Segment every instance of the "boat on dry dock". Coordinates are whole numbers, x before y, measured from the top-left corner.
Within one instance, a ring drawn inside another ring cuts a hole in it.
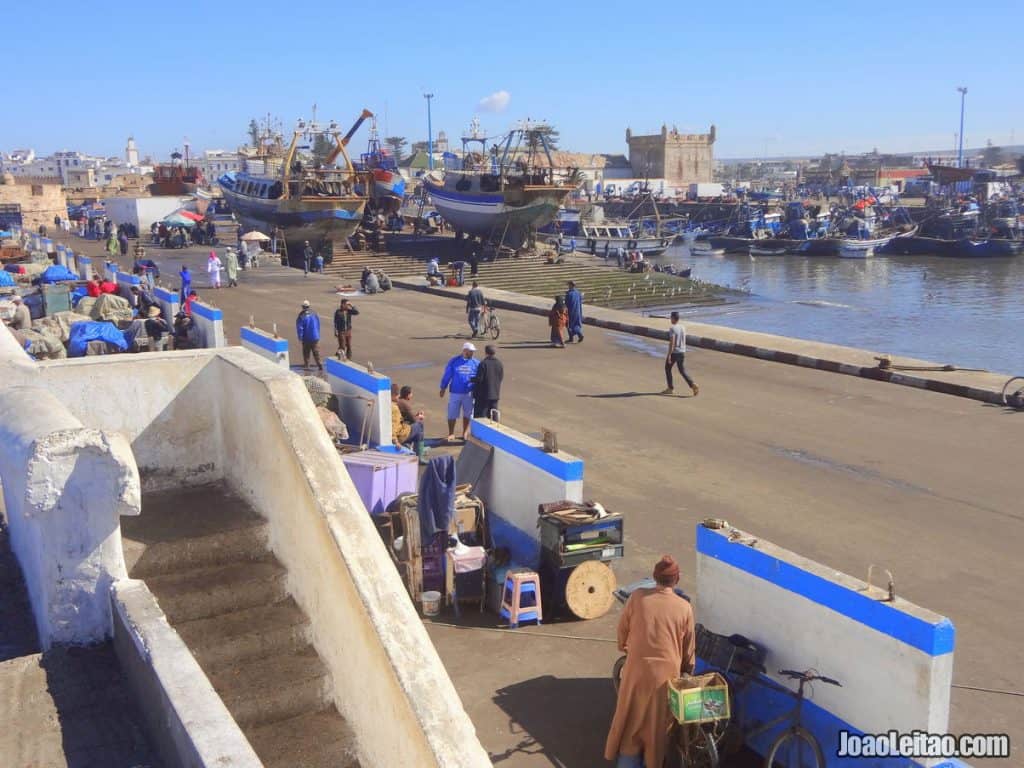
[[[546,137],[547,129],[545,125],[525,123],[513,130],[496,145],[494,154],[486,148],[489,138],[480,129],[478,121],[474,120],[470,131],[462,137],[463,157],[460,168],[429,171],[423,179],[423,187],[439,213],[459,232],[518,249],[534,236],[537,229],[552,221],[566,197],[578,187],[578,173],[555,167]]]
[[[352,136],[372,113],[365,110],[344,137],[334,121],[322,129],[316,122],[298,121],[290,144],[285,150],[279,137],[269,137],[262,142],[258,158],[247,161],[244,171],[225,173],[218,181],[224,195],[244,230],[255,229],[268,234],[278,227],[282,230],[289,252],[301,253],[304,242],[308,240],[318,250],[333,242],[342,243],[359,227],[368,196],[356,188],[364,179],[353,165],[345,148]],[[330,152],[315,168],[312,159],[301,153],[300,148],[310,146],[319,135],[335,143]]]

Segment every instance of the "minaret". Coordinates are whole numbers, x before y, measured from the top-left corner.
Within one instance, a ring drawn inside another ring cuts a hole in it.
[[[137,148],[133,137],[129,136],[126,144],[125,157],[127,164],[132,167],[137,167],[139,164],[139,157]]]

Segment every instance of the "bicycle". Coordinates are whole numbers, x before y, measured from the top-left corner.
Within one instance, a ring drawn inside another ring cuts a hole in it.
[[[479,335],[483,336],[490,335],[492,339],[497,340],[500,334],[500,320],[494,308],[487,304],[483,305],[478,323],[478,329]]]
[[[1020,410],[1024,410],[1024,376],[1017,376],[1008,380],[1005,384],[1002,390],[1002,401],[1005,406]]]
[[[807,684],[817,681],[840,687],[841,683],[834,679],[818,674],[816,670],[810,669],[805,671],[779,670],[780,675],[799,682],[796,693],[784,686],[763,680],[757,681],[792,696],[797,700],[793,709],[770,721],[744,733],[747,740],[770,731],[783,723],[790,723],[773,741],[764,762],[765,768],[770,768],[777,764],[786,768],[825,768],[826,764],[822,749],[815,736],[801,725],[802,706],[805,699],[804,689]],[[803,760],[808,751],[811,762]]]

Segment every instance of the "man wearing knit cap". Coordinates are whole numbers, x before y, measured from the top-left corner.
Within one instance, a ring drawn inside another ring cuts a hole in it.
[[[695,660],[694,616],[690,604],[675,593],[674,588],[679,580],[679,566],[672,557],[665,555],[656,563],[653,573],[656,587],[636,589],[627,602],[618,625],[619,650],[628,654],[622,674],[615,713],[606,742],[605,758],[616,762],[617,768],[660,768],[665,757],[671,715],[668,709],[667,682],[682,672],[692,672]]]

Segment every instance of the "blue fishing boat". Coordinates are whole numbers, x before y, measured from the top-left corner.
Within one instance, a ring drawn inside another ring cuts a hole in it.
[[[401,207],[405,192],[405,179],[401,174],[393,154],[382,146],[378,135],[375,118],[372,118],[370,127],[367,152],[361,154],[359,162],[355,164],[357,170],[367,173],[372,179],[369,196],[381,207],[393,212]]]
[[[217,182],[243,230],[258,230],[270,236],[278,227],[282,231],[289,253],[301,253],[306,240],[318,250],[333,242],[343,242],[358,228],[368,198],[356,189],[361,177],[346,152],[346,145],[361,125],[372,113],[366,109],[344,137],[333,122],[325,128],[300,120],[287,150],[277,151],[281,144],[279,137],[267,137],[259,157],[247,162],[244,171],[224,173]],[[300,140],[306,148],[317,136],[328,136],[335,145],[322,163],[317,167],[300,153]]]
[[[577,188],[581,178],[578,173],[554,168],[546,136],[547,126],[527,123],[509,133],[500,145],[499,153],[492,156],[487,149],[488,137],[480,131],[478,122],[474,120],[470,132],[463,136],[463,160],[461,169],[432,170],[423,179],[423,188],[441,215],[460,233],[518,249],[534,236],[537,230],[553,220],[566,197]],[[477,145],[480,151],[470,151],[469,147]]]

